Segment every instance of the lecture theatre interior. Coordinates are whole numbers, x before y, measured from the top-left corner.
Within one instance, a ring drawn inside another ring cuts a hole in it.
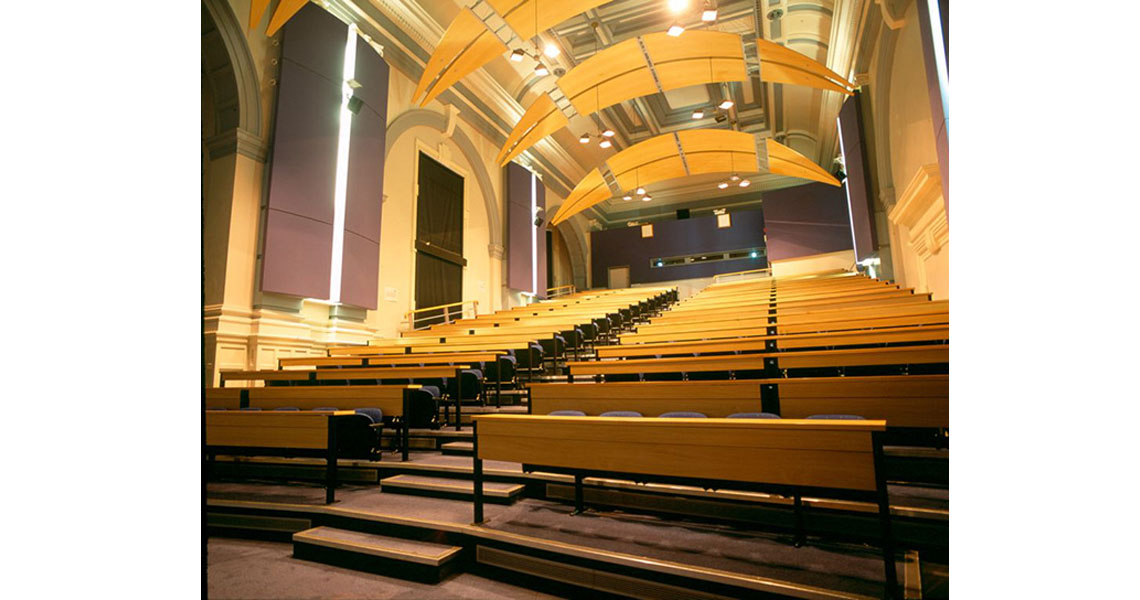
[[[948,0],[201,0],[202,538],[204,591],[209,598],[680,598],[920,599],[949,598],[949,467]]]

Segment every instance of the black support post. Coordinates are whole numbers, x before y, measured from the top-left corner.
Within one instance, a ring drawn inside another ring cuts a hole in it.
[[[805,541],[805,536],[803,520],[803,506],[801,494],[797,488],[794,493],[794,546],[798,548],[804,545]]]
[[[403,409],[401,433],[402,459],[405,462],[409,460],[410,419],[412,412],[412,403],[411,399],[413,390],[406,387],[403,391]]]
[[[337,483],[337,450],[338,442],[337,435],[338,423],[334,415],[328,415],[328,448],[326,474],[326,504],[332,504],[335,500],[335,490]]]
[[[474,501],[474,524],[480,524],[484,521],[483,498],[483,481],[482,460],[479,455],[478,428],[478,422],[476,421],[473,427],[473,473],[474,485],[473,489]]]
[[[876,493],[881,531],[881,541],[883,552],[885,583],[888,597],[894,600],[901,600],[902,596],[898,587],[893,538],[891,528],[891,519],[889,501],[884,471],[884,463],[882,437],[882,432],[872,432],[872,438],[876,483]]]
[[[575,509],[571,514],[575,516],[584,512],[584,501],[583,482],[584,476],[579,473],[574,474],[575,486]]]

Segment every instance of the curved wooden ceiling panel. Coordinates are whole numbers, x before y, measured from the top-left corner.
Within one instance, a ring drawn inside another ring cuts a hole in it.
[[[520,121],[510,133],[502,148],[496,157],[496,161],[500,166],[504,166],[522,151],[510,152],[515,146],[537,128],[550,129],[548,135],[565,125],[568,121],[555,104],[549,94],[543,93],[535,100],[523,115]],[[560,126],[552,128],[544,123],[562,122]]]
[[[836,186],[842,185],[837,179],[811,160],[792,149],[769,138],[766,142],[769,171],[773,173],[787,175],[812,180]]]
[[[304,7],[308,2],[308,0],[281,0],[278,5],[276,10],[273,14],[267,29],[266,35],[271,38],[287,21]]]
[[[610,197],[610,192],[600,171],[595,168],[580,181],[574,188],[551,220],[551,225],[556,226],[571,216]]]
[[[464,9],[453,21],[444,34],[428,61],[413,95],[413,100],[423,94],[427,93],[419,105],[424,106],[462,77],[476,70],[495,56],[503,53],[508,49],[470,9]]]
[[[629,89],[637,93],[633,97],[657,93],[657,87],[636,37],[600,51],[568,72],[558,80],[558,86],[580,115],[589,115],[604,107],[621,102]]]
[[[252,0],[250,4],[249,27],[251,29],[255,27],[260,21],[264,15],[269,3],[269,0]]]
[[[686,31],[680,39],[664,33],[646,34],[642,39],[663,91],[704,83],[713,83],[729,81],[746,81],[748,76],[740,35],[711,31]]]
[[[835,91],[849,95],[854,94],[849,90],[855,86],[839,75],[817,62],[798,52],[766,40],[756,39],[757,54],[760,61],[760,75],[762,80],[772,82],[787,83]]]
[[[528,148],[532,146],[540,140],[567,126],[569,122],[565,114],[558,109],[551,99],[549,109],[543,114],[535,115],[539,119],[535,125],[522,136],[515,147],[500,159],[500,166],[504,166]],[[547,99],[550,97],[544,94]]]
[[[540,32],[550,28],[572,17],[600,6],[610,0],[487,0],[488,4],[500,15],[517,35],[524,39],[530,39]],[[535,26],[537,21],[537,31]]]

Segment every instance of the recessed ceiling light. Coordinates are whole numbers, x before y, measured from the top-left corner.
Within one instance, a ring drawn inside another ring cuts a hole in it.
[[[538,63],[534,71],[535,75],[540,76],[545,76],[549,75],[549,70],[543,63]]]
[[[513,62],[521,62],[525,55],[524,51],[521,49],[515,49],[510,56],[510,60]]]
[[[716,9],[710,9],[706,8],[706,9],[702,11],[701,20],[705,22],[714,22],[717,20],[718,12]]]
[[[726,99],[719,104],[719,108],[726,110],[731,109],[734,105],[734,101]]]
[[[741,179],[739,175],[733,174],[729,179],[733,182],[737,182]]]
[[[610,148],[612,145],[612,143],[609,139],[603,138],[599,144],[601,148]]]
[[[728,182],[726,182],[722,181],[717,184],[718,189],[725,189],[729,186]]]
[[[590,137],[588,133],[585,133],[580,136],[579,140],[581,144],[586,144],[590,142]]]
[[[636,190],[637,195],[644,195],[646,194],[646,190],[642,187],[639,186]]]
[[[642,197],[642,201],[647,202],[652,200],[650,199],[652,199],[650,195],[647,194]]]
[[[624,201],[628,201],[632,200],[632,196],[628,194],[627,194],[622,197],[623,202]]]
[[[685,30],[679,23],[675,23],[668,29],[667,34],[670,36],[677,37],[681,35]]]
[[[692,118],[695,119],[701,119],[705,116],[703,110],[695,110],[692,114]]]
[[[670,10],[675,13],[679,13],[687,9],[689,4],[688,0],[668,0],[667,4]]]
[[[603,131],[601,135],[605,137],[613,137],[615,134],[614,130],[608,128]]]
[[[751,182],[747,179],[742,179],[739,184],[739,188],[740,187],[744,188],[749,186]]]
[[[544,48],[544,54],[548,57],[553,58],[559,55],[560,51],[558,47],[552,43],[547,43]]]

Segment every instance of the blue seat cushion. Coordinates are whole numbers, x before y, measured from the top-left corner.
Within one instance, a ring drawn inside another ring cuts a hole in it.
[[[707,415],[698,412],[688,411],[672,411],[659,415],[659,418],[707,418]]]
[[[844,414],[818,414],[805,417],[808,419],[835,420],[864,420],[864,417],[856,415]]]
[[[559,410],[553,411],[548,416],[586,416],[586,413],[576,410]]]
[[[383,419],[383,413],[381,409],[377,408],[359,408],[355,410],[356,414],[368,417],[372,423],[381,423]]]
[[[743,412],[739,413],[730,414],[727,418],[742,418],[765,419],[780,419],[781,417],[777,414],[765,412]]]
[[[433,398],[439,397],[440,393],[440,387],[430,385],[426,385],[419,388],[423,391],[427,392],[431,394]]]
[[[644,417],[640,412],[632,411],[622,411],[611,411],[605,412],[600,415],[602,417]]]

